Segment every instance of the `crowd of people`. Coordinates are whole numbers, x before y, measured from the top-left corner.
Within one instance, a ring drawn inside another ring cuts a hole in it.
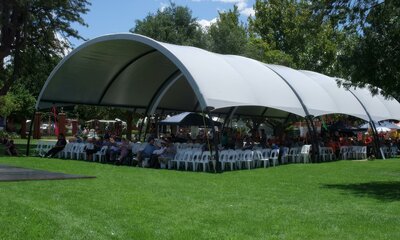
[[[175,136],[174,134],[170,134],[157,140],[154,136],[149,136],[145,148],[138,152],[134,165],[138,165],[142,166],[142,162],[146,159],[148,160],[148,167],[159,168],[161,163],[167,159],[172,159],[176,153],[177,149],[174,143],[185,143],[198,144],[203,151],[208,150],[215,150],[212,135],[203,132],[193,139],[190,134],[179,133]],[[237,130],[227,129],[217,136],[218,146],[218,150],[229,149],[235,149],[250,150],[264,148],[276,149],[286,147],[284,148],[300,147],[306,144],[311,144],[311,137],[289,137],[284,135],[279,138],[275,137],[268,137],[263,129],[256,134],[242,134]],[[131,160],[132,152],[132,143],[126,139],[107,133],[103,137],[83,138],[76,136],[70,139],[69,142],[87,143],[85,151],[89,161],[93,160],[93,155],[97,152],[101,150],[103,146],[107,147],[105,155],[105,162],[114,163],[118,165],[126,163]],[[337,158],[339,158],[340,146],[367,146],[369,156],[373,151],[373,140],[371,136],[366,135],[361,138],[339,133],[321,135],[319,141],[320,147],[331,147]],[[64,135],[60,135],[55,147],[48,152],[45,156],[53,156],[63,149],[66,143]],[[400,146],[400,140],[387,140],[381,139],[381,146]]]
[[[200,145],[202,150],[214,150],[213,136],[209,133],[203,131],[193,138],[190,134],[182,132],[178,132],[176,136],[172,133],[158,139],[153,136],[148,137],[146,146],[142,150],[138,152],[133,164],[142,166],[144,161],[148,162],[148,167],[157,168],[168,159],[172,159],[176,153],[177,149],[174,143],[190,143]],[[290,137],[283,134],[281,137],[268,137],[263,129],[258,132],[250,134],[244,134],[237,130],[233,129],[225,129],[222,133],[217,135],[218,150],[229,149],[237,149],[250,150],[264,148],[275,149],[285,147],[285,148],[300,147],[306,144],[311,144],[311,139],[309,136],[305,137]],[[68,139],[69,143],[85,143],[85,150],[88,161],[92,161],[95,154],[106,146],[105,157],[105,162],[119,165],[131,163],[132,159],[132,145],[135,141],[131,142],[126,139],[110,133],[106,132],[103,136],[87,138],[76,135]],[[319,141],[320,147],[331,147],[337,158],[339,158],[340,146],[367,146],[369,156],[373,151],[373,140],[372,136],[363,134],[362,137],[334,132],[319,135]],[[45,153],[44,157],[54,157],[67,146],[67,140],[64,135],[59,134],[56,144],[49,151]],[[18,156],[17,149],[12,139],[2,138],[1,142],[5,147],[5,154],[11,156]],[[381,138],[381,147],[389,147],[396,146],[400,148],[400,139],[387,139]]]

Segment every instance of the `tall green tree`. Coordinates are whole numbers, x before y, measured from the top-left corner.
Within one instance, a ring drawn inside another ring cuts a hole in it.
[[[39,0],[8,0],[6,1],[0,1],[0,96],[5,96],[12,86],[19,78],[27,68],[23,68],[26,63],[23,58],[29,56],[28,52],[33,49],[44,57],[50,57],[62,54],[69,45],[62,37],[69,37],[82,38],[75,29],[71,28],[71,23],[78,23],[85,25],[81,15],[88,11],[87,6],[89,4],[87,0],[59,0],[55,1]],[[38,62],[33,61],[27,64],[34,65]]]
[[[255,12],[255,17],[249,19],[250,32],[256,37],[261,39],[268,45],[270,49],[284,56],[291,56],[287,59],[292,59],[293,67],[317,71],[323,73],[332,74],[336,69],[335,65],[337,61],[337,54],[339,47],[338,43],[343,36],[335,24],[337,21],[333,22],[326,14],[326,4],[318,4],[320,2],[303,0],[257,0],[254,6]]]
[[[247,40],[247,36],[246,29],[242,23],[240,23],[239,18],[240,14],[236,5],[235,5],[233,9],[234,10],[230,9],[226,12],[219,12],[219,17],[216,22],[211,25],[208,31],[211,41],[211,46],[210,50],[214,52],[225,54],[233,54],[240,55],[244,54]]]
[[[246,44],[245,56],[259,61],[271,64],[277,64],[286,66],[290,67],[294,66],[293,59],[290,55],[283,52],[283,51],[272,49],[271,46],[262,39],[257,37],[251,36],[248,40]]]
[[[194,46],[204,48],[208,45],[205,40],[205,35],[197,21],[197,19],[192,16],[192,11],[187,7],[179,6],[174,3],[170,2],[170,5],[163,9],[159,9],[155,14],[149,13],[144,20],[136,20],[135,26],[131,30],[131,32],[141,34],[152,38],[161,41],[174,44]]]
[[[352,45],[348,46],[348,50],[347,55],[343,55],[341,59],[343,65],[347,71],[347,78],[351,80],[354,85],[362,86],[366,84],[370,84],[377,87],[371,87],[372,92],[378,92],[377,86],[383,90],[382,94],[390,95],[400,99],[400,6],[400,2],[393,0],[387,0],[385,1],[359,1],[359,8],[349,10],[349,15],[353,15],[360,16],[360,19],[352,24],[353,29],[357,29],[355,36],[355,40]]]

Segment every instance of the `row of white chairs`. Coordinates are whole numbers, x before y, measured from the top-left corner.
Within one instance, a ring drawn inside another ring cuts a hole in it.
[[[62,158],[67,159],[86,160],[87,160],[87,155],[85,149],[91,145],[88,143],[67,143],[64,149],[59,153],[59,157]]]
[[[201,150],[203,146],[203,144],[199,143],[174,143],[174,144],[178,150],[191,150],[189,149],[197,150]]]
[[[287,152],[282,155],[283,163],[309,163],[310,161],[310,155],[311,145],[304,145],[301,147],[294,147],[290,148]]]
[[[260,150],[254,150],[256,151],[248,150],[221,150],[219,157],[221,164],[222,170],[224,170],[226,166],[229,166],[231,170],[238,169],[242,169],[242,167],[249,169],[259,167],[263,165],[264,167],[271,166],[271,161],[274,166],[278,165],[279,149],[264,149]]]
[[[367,153],[367,146],[341,146],[340,148],[340,152],[339,154],[341,159],[354,159],[358,160],[363,159],[367,159],[368,154]],[[398,152],[399,150],[397,146],[393,146],[391,147],[381,147],[380,149],[387,159],[388,158],[392,157],[396,157],[398,156]]]
[[[389,147],[385,146],[386,147],[381,147],[381,151],[382,151],[386,158],[394,158],[398,156],[398,152],[399,150],[397,146],[393,146]]]
[[[278,158],[280,149],[262,149],[258,150],[225,150],[219,151],[219,158],[223,172],[227,166],[231,170],[246,168],[248,169],[260,167],[266,167],[275,166],[279,164]],[[198,166],[202,165],[204,172],[211,165],[215,170],[215,157],[211,155],[209,151],[205,151],[189,149],[181,150],[183,149],[179,149],[173,160],[170,160],[170,166],[167,167],[179,169],[183,166],[185,170],[191,169],[194,171],[198,170]],[[290,151],[289,148],[283,148],[281,159],[281,163],[286,163],[290,162],[294,163],[301,162],[306,163],[310,162],[310,151],[311,145],[306,145],[299,148],[292,148]]]
[[[341,159],[345,159],[347,160],[352,159],[359,160],[363,159],[367,159],[367,146],[341,146],[340,149],[339,155]]]
[[[51,148],[55,146],[56,142],[52,141],[38,141],[38,142],[34,151],[35,155],[43,157]]]
[[[83,160],[87,160],[87,155],[85,149],[91,145],[90,143],[67,143],[63,150],[59,152],[57,156],[60,158],[69,159]],[[39,141],[36,146],[35,153],[37,156],[41,156],[43,157],[49,150],[55,146],[56,142],[52,141]],[[100,151],[94,154],[94,160],[99,159],[101,159],[104,155],[105,157],[105,151],[108,147],[103,147]]]
[[[336,160],[336,156],[334,152],[332,147],[319,147],[319,157],[322,162],[331,161]]]
[[[184,165],[185,170],[189,170],[187,169],[190,168],[194,171],[198,170],[198,168],[201,164],[203,168],[203,171],[206,171],[207,167],[209,168],[209,165],[212,159],[210,151],[192,150],[182,150],[177,152],[174,158],[170,162],[171,166],[168,167],[171,168],[181,169],[181,163],[183,167]]]

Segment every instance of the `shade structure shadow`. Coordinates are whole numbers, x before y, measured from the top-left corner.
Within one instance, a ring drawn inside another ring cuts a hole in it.
[[[400,201],[400,181],[384,181],[382,182],[371,182],[363,183],[341,184],[324,184],[323,187],[330,189],[338,189],[354,195],[358,197],[368,197],[377,199],[383,201]]]
[[[20,181],[39,180],[57,180],[68,179],[91,178],[96,178],[93,176],[89,176],[69,174],[39,170],[12,166],[4,165],[0,165],[0,182]]]

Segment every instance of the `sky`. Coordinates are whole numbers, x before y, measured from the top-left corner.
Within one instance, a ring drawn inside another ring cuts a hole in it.
[[[79,31],[80,35],[86,39],[92,39],[104,35],[114,33],[128,32],[135,24],[135,20],[142,20],[150,13],[156,13],[158,9],[162,9],[169,5],[169,0],[91,0],[90,10],[87,14],[82,16],[85,22],[90,26],[86,27],[76,24],[71,25]],[[178,5],[189,7],[192,11],[192,16],[197,19],[202,26],[207,26],[211,22],[215,22],[218,15],[218,11],[225,11],[233,8],[233,5],[236,4],[241,14],[241,19],[244,23],[249,15],[254,15],[253,6],[256,0],[172,0]],[[71,38],[68,40],[76,47],[82,44],[84,41]]]

